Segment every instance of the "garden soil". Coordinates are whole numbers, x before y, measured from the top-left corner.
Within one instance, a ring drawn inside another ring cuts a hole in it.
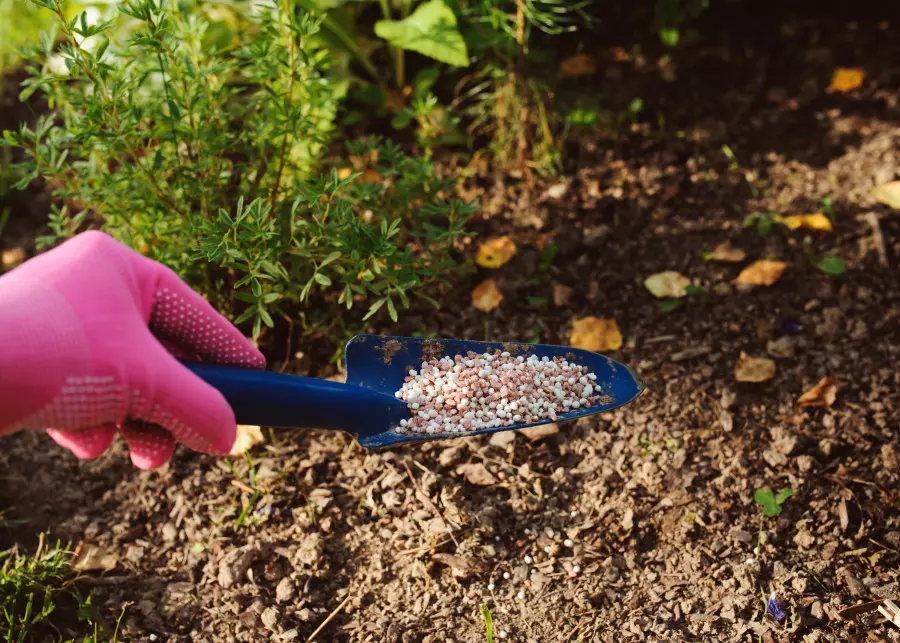
[[[244,458],[225,460],[179,450],[170,466],[150,473],[133,469],[121,444],[96,461],[78,462],[42,433],[21,434],[2,441],[3,541],[34,549],[39,532],[100,548],[112,569],[85,571],[81,585],[110,624],[123,612],[119,641],[307,641],[408,642],[486,642],[482,605],[491,609],[495,640],[542,643],[568,641],[899,641],[900,628],[887,624],[875,609],[883,599],[900,600],[900,445],[897,440],[900,417],[900,215],[869,197],[872,186],[900,178],[900,41],[896,37],[900,17],[859,2],[824,16],[822,4],[790,9],[748,2],[716,4],[702,22],[704,40],[674,52],[662,65],[652,47],[627,60],[630,33],[600,22],[593,52],[600,72],[584,81],[599,87],[608,105],[643,98],[640,122],[613,135],[581,135],[568,180],[533,188],[511,177],[489,177],[466,187],[486,205],[475,226],[482,238],[509,233],[520,247],[512,263],[462,279],[445,298],[442,311],[417,310],[376,332],[567,343],[572,320],[589,315],[617,320],[626,342],[613,356],[639,370],[650,390],[630,406],[537,435],[507,433],[368,453],[343,433],[272,431],[252,453],[255,482]],[[828,197],[835,232],[776,229],[766,238],[741,223],[749,212],[804,214],[821,211]],[[645,277],[666,270],[678,270],[704,289],[665,314],[643,285]],[[789,264],[778,283],[745,291],[732,283],[743,265],[766,256]],[[765,383],[737,383],[733,372],[741,352],[775,360],[776,376]],[[490,275],[505,296],[495,313],[480,313],[469,305],[473,286]],[[826,376],[840,380],[833,407],[799,407],[796,400]],[[764,518],[753,492],[763,487],[795,489],[778,517]],[[864,68],[864,87],[846,94],[826,91],[837,66]],[[703,254],[726,240],[749,253],[741,265],[706,261]],[[846,274],[828,277],[812,265],[818,257],[833,255],[846,260]],[[780,622],[764,612],[770,593],[787,615]],[[288,371],[309,372],[310,360],[290,356]],[[284,359],[282,346],[270,347],[273,364]],[[261,495],[235,527],[255,490]]]

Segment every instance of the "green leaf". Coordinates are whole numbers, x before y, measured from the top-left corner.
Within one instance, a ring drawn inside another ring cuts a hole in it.
[[[777,502],[773,492],[770,488],[766,487],[755,490],[757,491],[754,494],[755,501],[762,506],[765,516],[770,517],[777,517],[781,512],[781,507]]]
[[[332,283],[331,279],[323,273],[318,273],[318,272],[314,274],[314,278],[317,283],[323,286],[330,286]]]
[[[377,313],[380,309],[385,303],[387,299],[382,298],[372,304],[367,313],[363,318],[363,321],[367,320]]]
[[[417,52],[441,62],[461,67],[469,66],[468,52],[465,41],[458,30],[456,17],[452,10],[441,0],[430,0],[418,6],[412,14],[400,21],[382,20],[375,23],[375,33],[396,47]]]
[[[815,267],[822,272],[828,275],[837,276],[844,274],[846,271],[846,264],[842,258],[834,256],[820,258],[814,263]]]
[[[274,324],[273,320],[268,311],[264,308],[260,307],[258,310],[258,315],[268,327],[273,328]]]
[[[327,256],[319,265],[320,268],[324,267],[336,260],[340,258],[343,254],[339,251],[334,251]]]
[[[682,301],[674,298],[669,298],[658,303],[660,312],[665,314],[673,312],[677,309],[682,305]]]
[[[391,298],[387,298],[387,307],[389,315],[392,321],[396,323],[398,320],[398,315],[394,304]]]
[[[486,604],[482,604],[481,611],[486,630],[486,637],[487,643],[493,643],[493,631],[492,612]]]
[[[791,497],[795,494],[794,490],[789,488],[781,489],[775,497],[775,501],[779,506],[783,505],[786,500]]]
[[[678,29],[674,28],[661,28],[659,32],[660,41],[666,46],[671,47],[676,47],[680,39],[680,34]]]

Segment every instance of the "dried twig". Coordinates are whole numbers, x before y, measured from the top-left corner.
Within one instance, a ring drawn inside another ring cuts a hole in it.
[[[307,643],[311,643],[315,638],[327,625],[344,607],[348,603],[352,596],[348,593],[348,595],[331,613],[322,623],[310,636],[307,640]]]

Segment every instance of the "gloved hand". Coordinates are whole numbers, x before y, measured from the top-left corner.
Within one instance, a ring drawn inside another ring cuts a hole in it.
[[[258,369],[266,366],[263,356],[239,331],[167,268],[135,252],[100,232],[86,232],[0,277],[0,436],[25,428],[48,428],[52,438],[80,458],[93,458],[106,451],[118,430],[128,445],[132,462],[142,470],[161,466],[171,458],[176,440],[196,451],[226,455],[234,443],[236,430],[234,414],[221,394],[181,365],[173,355]]]

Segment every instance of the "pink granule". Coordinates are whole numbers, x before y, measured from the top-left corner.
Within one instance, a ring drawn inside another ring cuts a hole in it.
[[[396,430],[400,433],[447,434],[461,434],[482,429],[532,423],[548,419],[552,421],[574,410],[591,407],[600,396],[596,375],[585,368],[561,358],[513,357],[507,351],[480,355],[470,351],[465,356],[445,357],[423,362],[419,371],[410,370],[400,390],[394,396],[408,403],[412,418],[402,421]]]

